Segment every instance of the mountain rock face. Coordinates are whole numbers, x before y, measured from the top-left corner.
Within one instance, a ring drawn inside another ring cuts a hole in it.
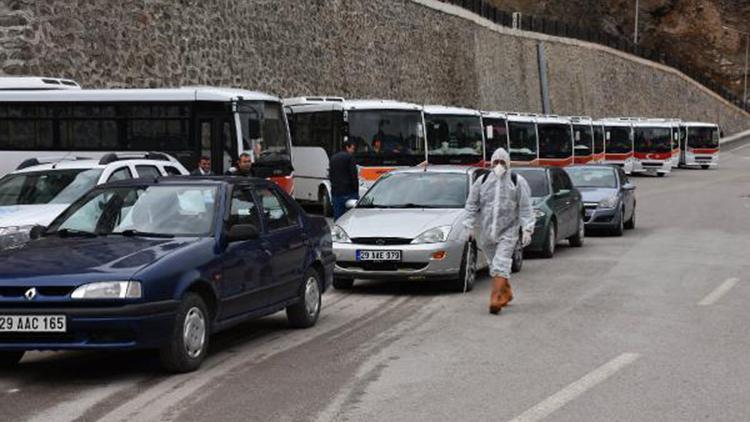
[[[723,26],[731,27],[744,32],[750,32],[750,0],[640,0],[639,25],[639,44],[662,52],[696,68],[739,95],[742,95],[745,64],[746,35]],[[510,12],[515,11],[570,23],[633,39],[634,30],[635,0],[486,0],[499,8]]]

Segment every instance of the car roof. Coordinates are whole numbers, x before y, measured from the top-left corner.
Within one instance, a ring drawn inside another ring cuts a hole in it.
[[[469,166],[447,165],[427,165],[426,167],[418,166],[403,169],[399,169],[391,171],[390,174],[412,173],[439,173],[462,174],[468,174],[478,170],[482,170],[482,168]]]
[[[237,176],[196,176],[185,175],[181,176],[169,176],[154,178],[148,178],[130,179],[111,182],[101,185],[99,187],[126,186],[143,186],[162,185],[169,186],[192,185],[220,186],[223,185],[245,185],[261,187],[271,186],[273,183],[261,178]]]
[[[563,169],[566,170],[570,168],[608,168],[614,170],[619,166],[612,164],[595,163],[593,164],[578,164],[571,166],[564,167]]]
[[[525,171],[542,172],[546,172],[553,168],[554,167],[513,167],[512,166],[511,171]]]
[[[101,164],[101,160],[88,157],[74,157],[72,158],[60,158],[59,160],[33,165],[13,171],[11,174],[17,174],[55,170],[88,169],[104,169],[112,165],[119,164],[150,165],[169,165],[174,166],[178,162],[170,160],[156,160],[143,158],[123,159],[106,164]]]

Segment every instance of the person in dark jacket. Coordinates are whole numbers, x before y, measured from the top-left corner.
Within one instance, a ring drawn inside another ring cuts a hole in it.
[[[201,156],[198,163],[198,168],[191,173],[191,175],[198,176],[212,176],[214,175],[211,169],[211,159],[207,156]]]
[[[252,160],[250,154],[242,152],[239,157],[237,163],[237,167],[233,167],[228,170],[224,175],[231,176],[236,176],[253,177]]]
[[[334,220],[337,219],[347,211],[345,205],[348,200],[359,198],[359,185],[358,172],[353,155],[356,150],[356,145],[352,142],[348,141],[344,143],[344,150],[333,155],[330,160],[329,177],[331,183],[333,214]]]

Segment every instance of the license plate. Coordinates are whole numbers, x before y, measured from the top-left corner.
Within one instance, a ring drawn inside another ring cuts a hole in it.
[[[401,250],[358,250],[356,253],[356,261],[401,261]]]
[[[66,332],[66,317],[62,315],[42,315],[38,316],[24,315],[0,315],[0,332]]]

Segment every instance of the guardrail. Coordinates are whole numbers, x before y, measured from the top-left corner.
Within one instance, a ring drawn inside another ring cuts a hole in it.
[[[696,68],[683,62],[660,51],[642,47],[634,43],[628,38],[586,28],[560,21],[524,14],[514,23],[514,13],[499,9],[483,0],[439,0],[439,1],[459,6],[479,15],[499,25],[518,29],[591,42],[603,45],[632,54],[651,61],[657,62],[676,69],[698,82],[733,104],[746,111],[750,111],[750,101],[744,104],[741,98],[713,79],[707,76]]]

